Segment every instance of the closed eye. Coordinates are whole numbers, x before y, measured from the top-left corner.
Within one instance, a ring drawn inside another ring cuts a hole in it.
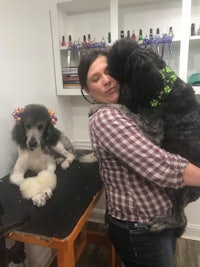
[[[92,78],[92,82],[96,83],[99,79],[100,77],[100,75],[94,75]]]

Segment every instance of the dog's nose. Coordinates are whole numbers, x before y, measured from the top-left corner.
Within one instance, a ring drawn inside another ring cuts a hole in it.
[[[32,137],[28,143],[29,148],[33,149],[37,147],[38,146],[38,142],[37,142],[36,138]]]

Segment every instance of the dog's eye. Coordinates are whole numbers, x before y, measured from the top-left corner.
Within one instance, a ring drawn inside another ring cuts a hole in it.
[[[44,129],[44,125],[42,124],[40,124],[37,126],[38,130],[43,130]]]
[[[28,129],[32,128],[31,127],[31,125],[29,124],[25,124],[25,128]]]

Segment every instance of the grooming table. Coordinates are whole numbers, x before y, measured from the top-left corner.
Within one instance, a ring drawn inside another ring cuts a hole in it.
[[[58,267],[75,267],[75,264],[88,242],[98,243],[105,246],[108,250],[109,259],[108,260],[108,266],[114,267],[116,256],[113,248],[106,235],[99,233],[85,230],[85,225],[87,220],[103,191],[102,183],[99,176],[98,163],[87,164],[74,161],[66,171],[58,167],[56,171],[57,177],[57,186],[52,197],[44,207],[39,208],[34,206],[31,201],[23,200],[18,187],[9,183],[9,175],[3,178],[0,183],[0,200],[4,210],[3,221],[9,220],[13,223],[28,213],[30,219],[20,229],[14,228],[6,236],[6,238],[31,244],[52,248],[56,251]]]

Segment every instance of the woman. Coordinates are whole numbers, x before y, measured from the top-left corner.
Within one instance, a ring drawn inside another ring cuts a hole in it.
[[[173,255],[176,243],[175,229],[165,229],[158,233],[150,233],[149,228],[150,222],[156,217],[162,216],[164,217],[172,215],[172,204],[166,192],[165,188],[170,187],[175,189],[180,188],[186,185],[196,186],[200,186],[200,169],[178,155],[172,154],[165,151],[155,145],[146,138],[133,120],[116,105],[121,97],[120,88],[118,82],[109,75],[107,61],[107,51],[98,50],[91,50],[81,58],[78,70],[81,88],[93,98],[93,103],[97,103],[90,109],[89,120],[89,127],[92,146],[99,163],[100,173],[102,179],[105,185],[106,201],[106,214],[105,218],[108,225],[108,234],[117,252],[121,257],[126,267],[152,266],[153,267],[173,267]]]

